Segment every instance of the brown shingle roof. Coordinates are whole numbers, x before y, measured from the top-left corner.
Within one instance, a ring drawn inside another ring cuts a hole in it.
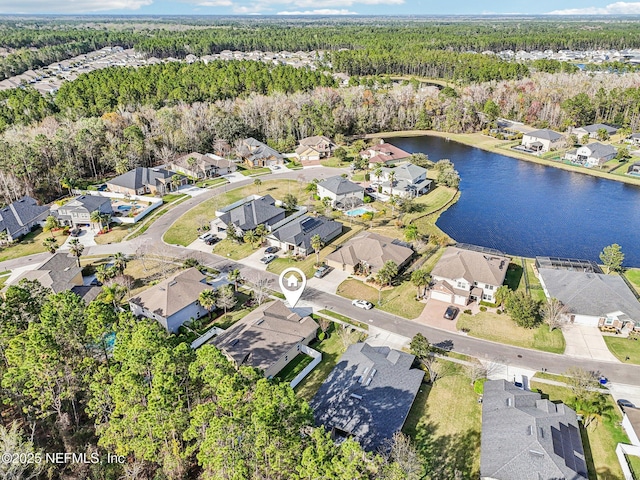
[[[432,271],[432,275],[435,276],[450,279],[458,279],[463,278],[471,283],[476,282],[480,282],[492,285],[502,285],[504,280],[509,263],[509,258],[492,254],[473,251],[455,247],[448,247]]]
[[[370,232],[365,232],[350,240],[337,250],[326,257],[329,260],[346,265],[353,266],[365,261],[370,267],[372,272],[376,271],[383,266],[386,261],[393,261],[399,266],[405,263],[411,256],[414,252],[409,248],[399,244],[394,239]]]

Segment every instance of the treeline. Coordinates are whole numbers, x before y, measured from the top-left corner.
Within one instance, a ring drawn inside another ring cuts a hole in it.
[[[0,376],[3,399],[0,450],[18,455],[16,463],[3,462],[0,471],[8,473],[6,478],[95,479],[135,478],[140,479],[286,479],[330,478],[406,480],[406,467],[393,459],[400,454],[382,455],[365,453],[356,441],[349,439],[337,446],[323,428],[314,428],[312,412],[307,402],[296,395],[288,384],[269,381],[251,367],[235,368],[214,346],[207,345],[194,352],[182,338],[168,335],[154,320],[136,320],[130,312],[116,313],[112,294],[119,285],[106,285],[99,297],[88,305],[70,290],[52,295],[36,281],[25,281],[9,288],[0,307]],[[88,461],[54,464],[36,461],[36,455],[53,452],[85,454]],[[107,454],[122,456],[123,462],[107,462]],[[20,454],[32,455],[30,461],[20,461]],[[415,459],[409,466],[416,469]]]

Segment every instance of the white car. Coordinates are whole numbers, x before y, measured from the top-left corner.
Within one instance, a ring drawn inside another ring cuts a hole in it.
[[[368,310],[373,308],[373,304],[365,300],[361,300],[357,299],[359,300],[354,300],[352,301],[352,305],[357,307],[360,308]]]
[[[211,232],[207,232],[202,234],[198,237],[198,238],[203,241],[205,241],[208,239],[213,237],[215,235]]]
[[[260,262],[264,263],[262,264],[267,264],[274,260],[276,257],[276,255],[270,254],[269,254],[264,257],[260,259]]]

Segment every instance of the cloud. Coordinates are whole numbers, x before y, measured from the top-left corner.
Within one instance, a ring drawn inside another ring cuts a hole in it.
[[[203,1],[197,2],[194,4],[200,7],[214,7],[231,6],[234,4],[229,0],[207,0]]]
[[[151,5],[154,0],[67,0],[59,2],[53,2],[49,0],[2,0],[0,3],[0,13],[12,13],[16,14],[25,13],[83,13],[116,10],[137,10],[142,7]]]
[[[291,2],[294,6],[315,8],[322,7],[340,7],[351,6],[355,4],[369,5],[390,4],[403,4],[405,0],[294,0]],[[276,3],[289,3],[284,1]]]
[[[640,14],[640,2],[616,2],[607,5],[604,7],[590,7],[570,9],[556,10],[549,12],[550,15],[613,15],[636,14]]]
[[[315,9],[317,10],[294,11],[282,11],[277,13],[277,15],[339,15],[357,15],[357,12],[350,11],[346,9]]]

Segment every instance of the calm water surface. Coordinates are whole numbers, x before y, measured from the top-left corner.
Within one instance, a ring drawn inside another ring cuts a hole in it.
[[[424,152],[433,160],[448,158],[454,163],[461,176],[461,196],[458,202],[443,213],[436,224],[456,241],[495,248],[511,254],[532,257],[538,255],[561,256],[599,261],[599,254],[604,246],[614,243],[620,244],[625,254],[625,266],[640,266],[640,188],[616,182],[526,162],[435,137],[391,138],[390,142],[410,152]]]

